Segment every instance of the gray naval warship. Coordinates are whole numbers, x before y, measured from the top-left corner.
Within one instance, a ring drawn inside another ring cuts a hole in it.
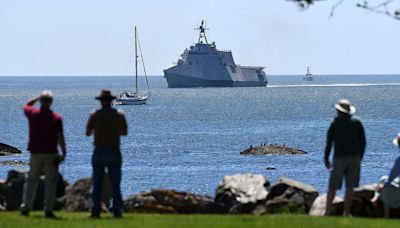
[[[265,87],[268,82],[264,71],[264,67],[258,66],[241,66],[236,64],[233,58],[231,51],[219,50],[216,47],[215,42],[209,44],[205,33],[207,29],[203,20],[200,26],[195,30],[199,30],[199,38],[197,43],[184,51],[177,63],[173,66],[164,70],[164,77],[166,78],[169,88],[209,87]]]

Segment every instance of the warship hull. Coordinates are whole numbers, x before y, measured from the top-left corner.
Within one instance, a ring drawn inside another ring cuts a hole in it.
[[[215,42],[209,44],[205,34],[206,27],[203,20],[201,26],[196,29],[200,31],[198,43],[185,49],[177,63],[169,68],[164,70],[164,77],[166,78],[169,88],[180,88],[203,87],[265,87],[268,83],[265,72],[263,71],[264,67],[258,66],[244,66],[236,64],[233,58],[232,52],[228,50],[218,50],[216,47]]]
[[[167,81],[168,85],[168,88],[182,88],[205,87],[266,87],[267,85],[267,81],[243,81],[221,80],[210,80],[191,77],[186,76],[182,75],[172,74],[165,73],[165,77]]]

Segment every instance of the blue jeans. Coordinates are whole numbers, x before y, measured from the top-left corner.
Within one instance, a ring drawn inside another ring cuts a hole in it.
[[[112,188],[112,193],[113,203],[112,210],[115,215],[120,215],[122,212],[123,203],[122,198],[120,187],[121,177],[121,169],[122,161],[121,154],[119,149],[103,149],[95,148],[92,158],[93,174],[93,182],[92,201],[93,199],[92,214],[99,215],[101,211],[102,189],[102,185],[104,177],[105,172],[105,168],[107,168]]]

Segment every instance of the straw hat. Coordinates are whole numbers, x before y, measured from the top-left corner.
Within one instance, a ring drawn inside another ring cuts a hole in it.
[[[116,98],[116,97],[112,95],[110,90],[102,90],[100,95],[95,97],[95,99],[99,100],[103,99],[107,99],[112,100]]]
[[[336,110],[337,110],[343,113],[350,114],[354,114],[356,112],[356,108],[353,106],[352,105],[349,100],[345,99],[340,99],[335,106]]]
[[[400,147],[399,144],[400,146],[400,133],[396,136],[397,137],[393,139],[393,144],[398,147]]]

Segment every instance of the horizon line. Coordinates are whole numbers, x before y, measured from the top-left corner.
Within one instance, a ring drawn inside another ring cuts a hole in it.
[[[135,77],[132,75],[0,75],[0,77]],[[341,74],[313,74],[313,76],[380,76],[400,76],[400,73],[384,73],[386,74],[378,73],[363,74],[361,73],[355,74],[347,73],[343,73]],[[301,76],[304,74],[270,74],[266,76]],[[148,75],[148,77],[163,77],[163,75]],[[143,75],[138,75],[138,77],[146,77]]]

